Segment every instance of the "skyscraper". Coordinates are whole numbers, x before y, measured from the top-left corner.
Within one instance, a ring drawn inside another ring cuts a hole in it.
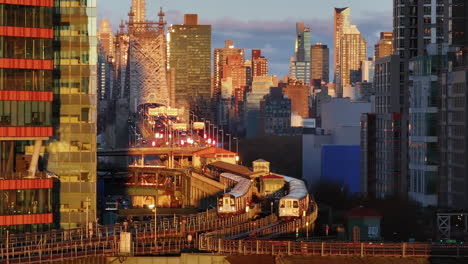
[[[251,59],[252,67],[252,75],[253,77],[258,76],[267,76],[268,74],[268,60],[263,56],[261,56],[261,50],[259,49],[253,49],[252,52],[252,61]]]
[[[97,89],[98,93],[98,98],[102,100],[105,99],[109,99],[113,97],[112,93],[113,88],[114,74],[113,70],[114,68],[113,62],[115,61],[115,36],[114,36],[108,19],[102,19],[97,36],[99,41],[98,56],[98,85]]]
[[[0,113],[0,236],[4,236],[6,229],[11,233],[48,231],[52,226],[53,220],[52,188],[53,180],[46,177],[45,172],[37,172],[43,164],[40,159],[40,153],[44,151],[41,144],[52,136],[53,86],[52,75],[54,54],[52,48],[54,34],[52,14],[54,5],[54,1],[21,1],[1,1],[0,8],[0,47]]]
[[[340,63],[339,61],[340,69],[340,82],[338,86],[338,97],[341,97],[343,93],[343,87],[349,87],[353,83],[360,81],[360,70],[361,62],[367,60],[367,48],[365,39],[361,35],[359,31],[355,25],[351,25],[344,29],[342,37],[340,41]]]
[[[112,62],[115,56],[115,36],[114,36],[108,19],[102,19],[101,22],[98,32],[98,39],[100,43],[103,48],[108,60]]]
[[[239,55],[244,56],[244,49],[234,47],[234,42],[231,40],[225,40],[225,48],[216,48],[214,51],[214,76],[213,99],[218,100],[220,95],[221,89],[221,81],[223,77],[223,65],[226,64],[227,56],[232,55]]]
[[[311,46],[310,50],[311,57],[310,62],[311,60],[311,74],[312,86],[319,88],[321,87],[321,82],[329,83],[329,48],[325,45],[320,44],[322,43],[317,43]]]
[[[295,51],[294,55],[290,60],[290,66],[289,77],[298,80],[302,81],[306,85],[310,86],[310,44],[311,35],[310,28],[304,26],[304,22],[297,22],[296,25],[296,34]]]
[[[55,101],[53,107],[54,134],[47,147],[48,156],[47,161],[47,169],[57,175],[60,180],[60,224],[62,228],[84,227],[90,222],[96,222],[96,182],[97,178],[96,169],[96,107],[97,97],[96,93],[97,35],[96,28],[89,25],[96,25],[96,1],[81,1],[71,5],[69,0],[57,0],[54,15],[57,22],[55,26],[55,41],[60,43],[59,48],[55,52],[54,79],[53,88]],[[87,9],[89,12],[80,12]]]
[[[339,77],[341,77],[340,73],[341,67],[341,40],[343,36],[345,28],[349,27],[350,23],[350,10],[349,6],[344,8],[335,8],[334,11],[334,83],[340,83]]]
[[[211,25],[198,25],[198,14],[184,14],[184,24],[180,25],[172,25],[168,30],[167,36],[168,44],[168,61],[167,70],[175,69],[175,103],[177,107],[193,108],[196,106],[206,105],[210,98],[211,94]]]
[[[426,55],[426,46],[431,43],[435,44],[444,42],[444,34],[442,30],[444,21],[444,3],[436,0],[422,1],[400,1],[394,0],[394,12],[393,17],[394,23],[393,34],[394,38],[393,45],[394,54],[399,56],[401,60],[399,64],[399,74],[392,77],[392,81],[399,85],[396,92],[399,96],[398,101],[399,102],[402,121],[401,140],[401,151],[402,161],[399,169],[401,177],[398,192],[403,195],[408,195],[410,183],[420,177],[421,173],[418,168],[410,167],[411,161],[406,158],[410,156],[408,150],[410,133],[408,128],[412,126],[410,119],[410,78],[409,63],[412,58]],[[438,45],[437,50],[441,51],[442,46]],[[430,84],[425,89],[431,90]],[[420,107],[415,105],[415,109]]]
[[[226,123],[226,115],[222,113],[226,113],[224,103],[220,101],[221,99],[221,94],[222,82],[224,74],[224,66],[227,62],[227,57],[233,55],[238,55],[242,57],[242,62],[244,59],[244,49],[239,49],[234,47],[234,42],[231,40],[226,40],[224,43],[224,48],[219,48],[214,50],[214,69],[213,80],[212,109],[212,113],[216,113],[214,116],[214,122],[219,125]],[[246,79],[248,73],[246,71]]]
[[[393,32],[381,32],[380,35],[380,39],[375,46],[375,59],[392,55],[393,51]]]

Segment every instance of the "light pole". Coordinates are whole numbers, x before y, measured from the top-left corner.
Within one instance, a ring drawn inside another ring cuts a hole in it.
[[[154,236],[155,250],[157,247],[157,206],[153,204],[148,206],[152,209],[152,210],[154,213],[154,226],[155,224],[154,231]]]
[[[85,201],[86,205],[86,224],[85,228],[86,232],[86,236],[88,239],[89,235],[89,204],[90,200],[88,196]]]
[[[214,139],[215,141],[214,130],[215,125],[211,123],[209,124],[210,130],[209,128],[210,132],[210,138],[212,139],[212,143]],[[211,128],[212,126],[212,130]]]
[[[271,206],[271,214],[273,214],[273,206],[274,204],[272,200],[270,204]]]
[[[224,130],[220,129],[219,132],[221,132],[222,140],[222,147],[224,150]]]
[[[236,142],[236,154],[239,155],[238,152],[238,138],[237,137],[233,137],[233,140],[237,141]]]
[[[309,236],[309,223],[307,220],[306,225],[306,236],[308,242]]]
[[[229,151],[231,151],[231,134],[227,133],[226,134],[229,138]]]

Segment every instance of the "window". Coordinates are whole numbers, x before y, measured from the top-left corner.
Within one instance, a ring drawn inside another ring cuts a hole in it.
[[[89,108],[82,108],[81,111],[81,121],[86,122],[90,121],[89,120]]]
[[[293,204],[294,209],[295,208],[299,208],[299,204],[298,201],[294,201]]]

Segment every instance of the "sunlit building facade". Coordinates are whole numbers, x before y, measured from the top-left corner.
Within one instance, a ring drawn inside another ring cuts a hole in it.
[[[252,76],[267,76],[268,74],[268,61],[265,57],[261,55],[261,50],[259,49],[253,49],[252,52],[252,58],[251,62],[252,68]]]
[[[57,22],[54,26],[54,40],[59,48],[55,51],[53,91],[54,95],[54,106],[53,110],[54,134],[47,147],[48,157],[47,169],[57,175],[60,181],[60,224],[62,228],[85,227],[89,222],[96,222],[96,119],[97,91],[96,87],[97,55],[97,40],[96,1],[78,1],[61,0],[55,1],[56,5],[54,16]]]
[[[340,83],[339,87],[341,86],[340,92],[344,87],[348,87],[352,84],[357,82],[361,80],[360,72],[361,62],[367,60],[367,46],[366,42],[355,25],[351,25],[345,29],[343,33],[344,33],[340,43]],[[338,97],[340,97],[340,93],[339,91]]]
[[[46,175],[41,157],[45,151],[42,144],[52,136],[52,103],[53,97],[52,86],[53,53],[52,49],[53,35],[53,21],[52,16],[54,1],[0,1],[0,142],[0,236],[4,236],[6,231],[12,234],[26,232],[37,232],[46,231],[53,228],[53,213],[52,196],[53,180]]]
[[[344,34],[344,30],[350,25],[350,10],[349,6],[344,8],[335,8],[334,11],[334,83],[340,83],[340,79],[341,75],[340,76],[341,66],[341,40]]]
[[[198,25],[198,14],[186,14],[184,17],[184,24],[180,25],[173,25],[169,28],[167,33],[168,47],[167,66],[168,70],[175,69],[175,103],[177,107],[194,107],[199,104],[205,104],[209,101],[211,94],[211,25]]]
[[[214,49],[214,64],[213,97],[216,100],[218,100],[221,94],[221,83],[223,76],[224,66],[227,61],[227,56],[232,55],[241,55],[244,59],[244,49],[234,47],[234,42],[231,40],[225,40],[225,48],[218,48]]]
[[[376,44],[374,49],[375,55],[375,59],[384,57],[392,55],[393,51],[393,32],[381,32],[380,35],[380,39],[377,44]]]
[[[316,43],[316,44],[311,46],[310,50],[311,62],[311,85],[317,88],[321,88],[321,82],[329,83],[329,49],[327,46],[320,43]]]
[[[304,22],[296,23],[296,34],[295,51],[294,55],[290,60],[289,73],[289,77],[301,81],[310,87],[310,76],[311,72],[310,63],[310,47],[311,33],[309,27],[305,27]]]

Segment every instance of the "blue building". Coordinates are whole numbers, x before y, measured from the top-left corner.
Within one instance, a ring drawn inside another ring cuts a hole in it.
[[[360,181],[360,145],[323,145],[322,148],[321,182],[326,183],[335,183],[341,185],[352,193],[357,193],[361,192]]]

